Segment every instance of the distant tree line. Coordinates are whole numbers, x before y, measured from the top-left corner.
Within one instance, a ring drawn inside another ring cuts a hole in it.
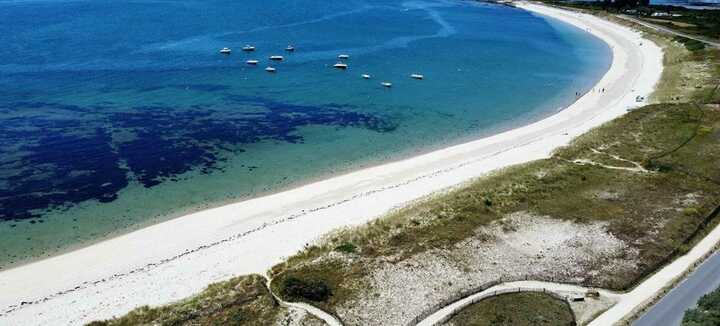
[[[650,6],[649,0],[574,0],[540,0],[540,1],[553,4],[581,8],[585,8],[598,9],[613,12],[617,12],[630,9],[633,9]]]
[[[602,2],[604,7],[611,7],[619,9],[626,8],[633,8],[649,6],[650,2],[649,0],[603,0]]]

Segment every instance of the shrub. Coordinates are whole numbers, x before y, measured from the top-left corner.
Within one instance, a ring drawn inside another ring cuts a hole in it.
[[[492,206],[492,202],[489,198],[485,198],[484,201],[485,206],[489,207]]]
[[[642,163],[643,167],[649,170],[665,173],[669,172],[673,170],[672,165],[661,162],[656,161],[658,160],[648,159],[646,159],[642,161]]]
[[[282,281],[281,290],[283,296],[292,300],[307,300],[320,302],[325,301],[332,295],[331,289],[329,287],[324,281],[318,280],[305,280],[291,276],[286,278]]]
[[[700,136],[709,134],[713,132],[713,128],[711,127],[705,126],[701,126],[698,131],[698,135]]]
[[[683,44],[686,48],[688,50],[693,52],[705,49],[705,44],[699,41],[679,36],[675,36],[674,40]]]
[[[687,207],[683,209],[683,214],[688,217],[697,216],[699,215],[699,211],[697,208],[693,207]]]
[[[353,244],[348,242],[345,242],[335,247],[335,251],[346,253],[352,253],[356,252],[357,247]]]
[[[716,325],[720,324],[720,289],[717,289],[712,292],[703,296],[698,302],[697,308],[687,310],[683,318],[682,323],[683,326],[695,326]]]

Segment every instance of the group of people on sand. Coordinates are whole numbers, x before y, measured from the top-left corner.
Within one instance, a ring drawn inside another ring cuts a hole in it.
[[[575,92],[575,96],[578,97],[579,97],[584,94],[581,92]],[[605,92],[605,88],[601,88],[598,92],[603,93]],[[593,87],[592,92],[595,92],[595,88],[594,89]]]

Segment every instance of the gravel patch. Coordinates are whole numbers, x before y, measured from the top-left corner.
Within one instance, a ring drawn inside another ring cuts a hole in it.
[[[369,287],[361,296],[338,307],[337,312],[346,325],[404,325],[439,302],[446,300],[461,291],[477,287],[490,281],[505,280],[533,279],[559,282],[582,283],[603,279],[608,274],[617,275],[635,268],[638,254],[619,239],[608,233],[604,223],[581,224],[522,213],[515,213],[499,221],[476,231],[478,235],[447,250],[432,250],[415,256],[397,263],[383,262],[375,263],[366,283]]]

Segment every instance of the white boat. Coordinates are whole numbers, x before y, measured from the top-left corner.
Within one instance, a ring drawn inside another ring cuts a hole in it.
[[[411,78],[420,80],[424,79],[424,75],[420,74],[411,74],[410,76]]]
[[[285,58],[283,56],[277,55],[272,55],[274,56],[270,56],[269,59],[275,61],[281,61]]]
[[[232,52],[230,48],[225,47],[223,48],[219,51],[219,52],[223,54],[230,54]]]
[[[247,59],[246,64],[251,65],[256,65],[260,62],[257,60],[248,60]]]
[[[333,67],[339,69],[343,69],[343,70],[348,68],[348,65],[344,63],[337,63],[333,65]]]
[[[338,59],[344,60],[349,59],[349,55],[345,54],[340,54],[339,56],[338,54]]]
[[[372,77],[368,74],[363,74],[360,76],[364,79],[369,79]]]
[[[294,52],[295,48],[292,45],[288,45],[285,50],[285,51],[290,52]]]
[[[392,87],[392,83],[388,82],[381,82],[381,85],[384,87],[388,88]]]
[[[255,51],[255,47],[250,45],[246,45],[241,49],[246,52],[250,52]]]
[[[265,68],[265,71],[272,73],[275,73],[276,72],[276,68],[268,66],[268,67]]]

